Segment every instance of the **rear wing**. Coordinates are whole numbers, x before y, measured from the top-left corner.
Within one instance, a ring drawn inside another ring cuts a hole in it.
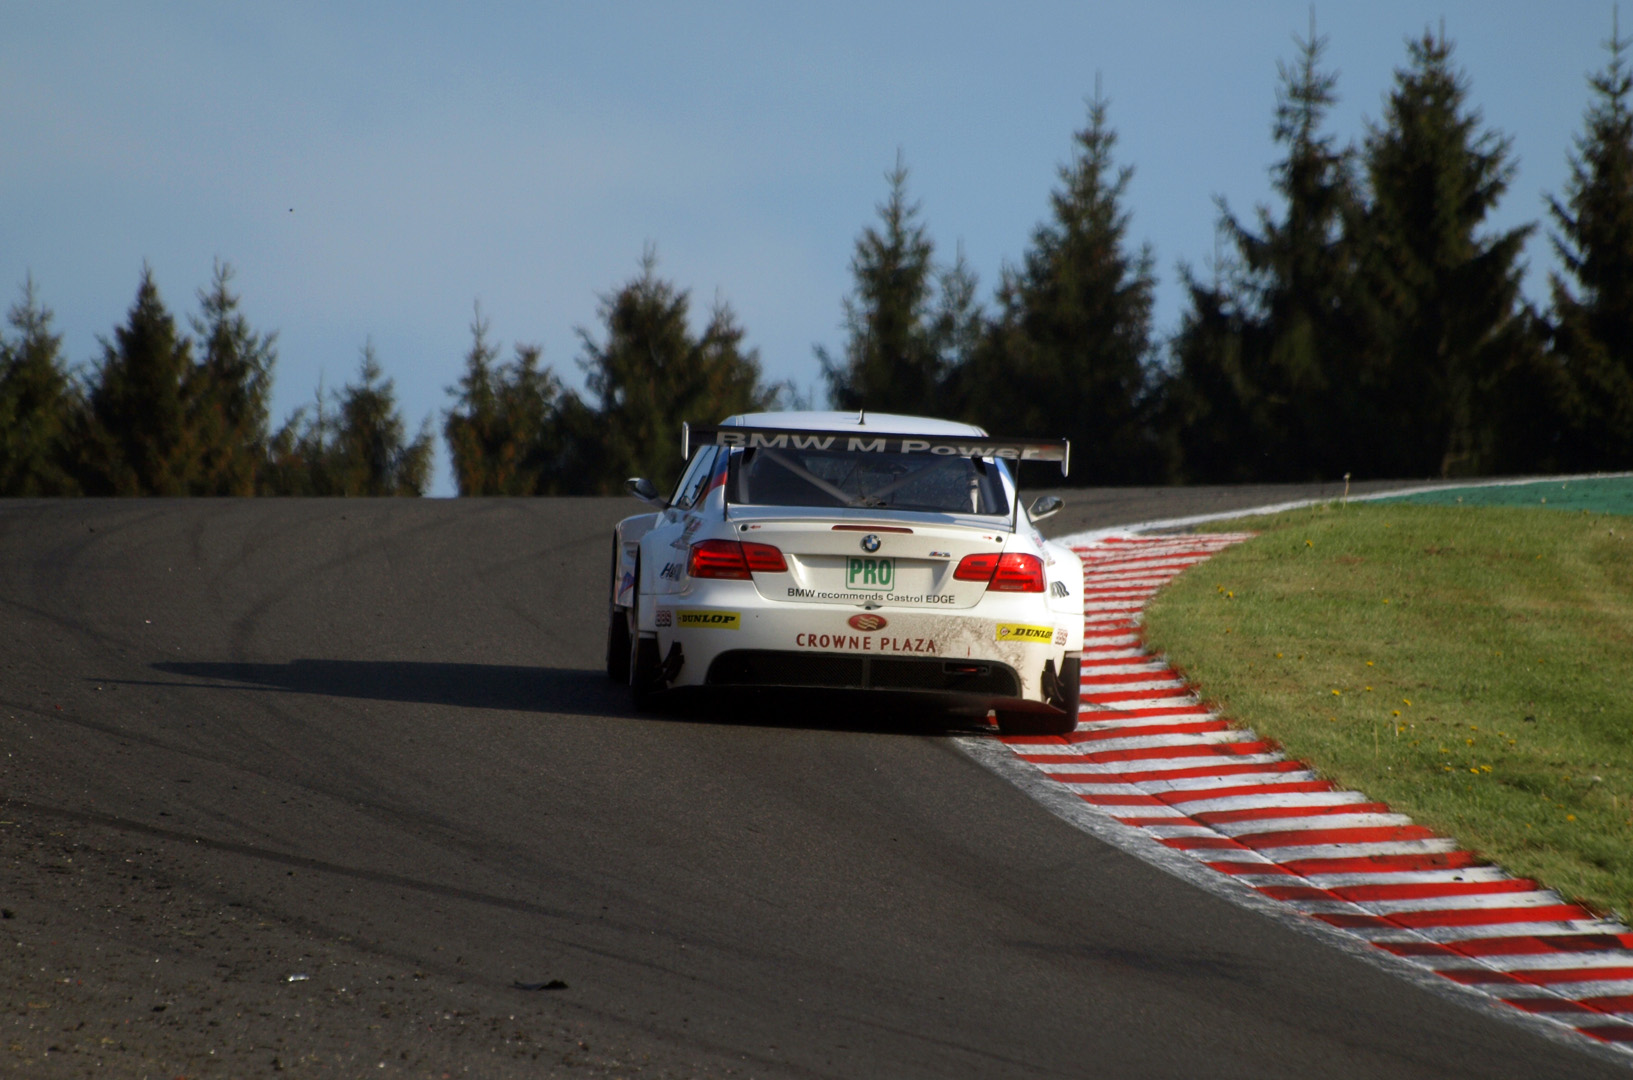
[[[682,423],[682,460],[690,460],[693,448],[710,445],[737,448],[815,449],[859,453],[897,454],[926,453],[948,456],[994,458],[1012,462],[1029,461],[1059,462],[1062,475],[1068,475],[1070,446],[1068,439],[1045,440],[982,436],[921,435],[871,432],[861,428],[839,431],[765,427],[727,426],[694,426]]]

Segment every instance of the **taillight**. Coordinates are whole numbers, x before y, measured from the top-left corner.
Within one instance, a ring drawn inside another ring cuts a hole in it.
[[[1006,553],[1000,559],[989,588],[996,591],[1037,592],[1045,592],[1045,575],[1042,560],[1037,556],[1025,553]]]
[[[705,540],[692,545],[689,552],[688,573],[692,578],[748,579],[751,575],[740,544],[731,540]]]
[[[1037,556],[1025,553],[1006,553],[1001,555],[995,552],[972,554],[964,557],[954,571],[955,580],[985,582],[993,591],[1045,592],[1045,579],[1043,563]]]
[[[997,552],[966,555],[955,568],[954,575],[955,580],[989,582],[998,564],[1000,556]]]
[[[688,575],[695,578],[732,579],[749,579],[754,572],[769,573],[787,572],[787,566],[780,549],[768,544],[712,539],[692,544],[689,554]]]
[[[761,573],[786,573],[788,568],[782,553],[777,547],[767,544],[744,541],[741,545],[749,571]]]

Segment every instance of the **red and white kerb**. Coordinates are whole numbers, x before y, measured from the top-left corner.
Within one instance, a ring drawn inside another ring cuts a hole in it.
[[[1085,565],[1085,634],[1082,664],[1082,704],[1077,730],[1065,736],[1002,736],[1014,754],[1116,821],[1298,912],[1500,1001],[1633,1053],[1633,932],[1479,858],[1360,792],[1341,790],[1267,741],[1211,712],[1163,658],[1144,652],[1138,628],[1144,602],[1180,571],[1249,536],[1224,534],[1108,538],[1077,549]]]

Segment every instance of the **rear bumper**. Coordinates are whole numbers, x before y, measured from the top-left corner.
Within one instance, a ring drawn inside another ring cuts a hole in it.
[[[934,698],[949,708],[967,711],[1000,710],[1077,715],[1081,682],[1078,656],[1067,654],[1058,673],[1052,659],[1046,660],[1035,681],[1041,689],[1039,700],[1024,696],[1025,679],[1010,665],[996,660],[888,657],[837,653],[818,654],[772,650],[735,649],[719,653],[709,665],[703,684],[709,686],[902,692]]]
[[[1075,712],[1078,689],[1076,672],[1081,646],[1082,614],[1054,610],[1037,594],[990,593],[976,606],[952,611],[889,605],[866,609],[856,606],[796,601],[767,603],[748,581],[722,580],[693,586],[682,593],[659,594],[639,607],[641,635],[655,638],[668,688],[718,686],[811,686],[961,695],[989,700],[1016,711],[1050,709]]]

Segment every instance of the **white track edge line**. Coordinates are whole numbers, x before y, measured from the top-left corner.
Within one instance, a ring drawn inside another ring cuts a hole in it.
[[[1252,507],[1177,518],[1163,519],[1089,530],[1054,538],[1053,542],[1069,547],[1080,546],[1101,541],[1107,537],[1159,530],[1187,528],[1199,524],[1289,511],[1343,500],[1342,495],[1329,498],[1314,498],[1295,500],[1259,507]],[[1633,477],[1633,472],[1617,472],[1463,482],[1453,482],[1351,495],[1349,501],[1374,501],[1410,495],[1485,487],[1521,486],[1552,481],[1565,482],[1600,479],[1615,479]]]

